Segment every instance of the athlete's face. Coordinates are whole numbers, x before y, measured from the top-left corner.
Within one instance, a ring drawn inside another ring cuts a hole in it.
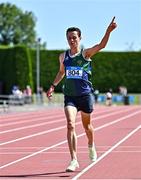
[[[81,36],[80,38],[77,31],[70,31],[69,33],[68,31],[67,37],[68,43],[70,47],[70,48],[74,48],[78,47],[81,39]]]

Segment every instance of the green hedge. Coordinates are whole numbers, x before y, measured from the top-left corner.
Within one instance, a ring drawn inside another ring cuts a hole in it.
[[[101,52],[97,54],[92,58],[93,73],[92,76],[92,82],[95,88],[99,89],[101,93],[104,92],[111,88],[112,88],[114,92],[118,92],[118,86],[126,86],[129,93],[141,93],[141,72],[140,74],[141,66],[141,52]],[[36,49],[29,49],[25,47],[21,47],[17,46],[12,48],[0,48],[0,82],[3,82],[5,85],[5,93],[10,93],[12,85],[16,84],[20,86],[21,89],[24,89],[27,84],[31,85],[33,91],[36,91]],[[40,50],[40,84],[44,89],[46,91],[54,79],[59,69],[59,54],[63,52],[63,50]],[[61,92],[62,90],[63,81],[56,87],[56,92]]]
[[[141,91],[141,87],[139,82],[141,82],[141,75],[140,71],[141,67],[141,52],[101,52],[97,54],[92,58],[92,65],[93,69],[92,76],[92,82],[95,88],[100,90],[100,92],[105,92],[110,88],[112,88],[114,92],[118,92],[119,85],[120,86],[126,86],[128,90],[128,92],[132,93],[137,92],[135,93],[140,93]],[[46,57],[41,58],[41,64],[43,60],[44,62],[41,73],[41,77],[44,76],[44,80],[46,81],[42,81],[42,84],[45,89],[47,89],[53,80],[57,73],[59,68],[59,59],[58,61],[59,54],[63,51],[47,51]],[[56,92],[61,92],[62,90],[63,81],[56,87]]]
[[[23,90],[28,83],[33,89],[32,69],[32,63],[29,50],[25,47],[22,47],[16,46],[13,48],[4,48],[0,49],[0,83],[1,81],[4,87],[4,94],[8,94],[11,93],[11,89],[13,85],[17,85]]]
[[[40,53],[40,85],[45,89],[43,90],[47,90],[54,79],[59,68],[59,64],[58,57],[61,52],[56,50],[51,51],[45,50],[41,50]],[[31,57],[32,65],[32,74],[34,85],[34,89],[36,92],[36,50],[30,50],[30,54],[32,58]],[[57,91],[60,91],[61,84],[61,82],[57,88]]]
[[[96,55],[93,59],[93,76],[92,81],[95,87],[99,89],[102,93],[106,91],[110,88],[112,88],[114,92],[118,92],[118,87],[122,85],[122,86],[126,86],[128,90],[128,92],[132,93],[134,92],[138,93],[141,92],[141,72],[140,74],[141,68],[141,52],[101,52]]]

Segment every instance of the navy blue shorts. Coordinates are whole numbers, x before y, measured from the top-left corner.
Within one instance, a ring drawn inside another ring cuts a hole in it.
[[[80,96],[69,96],[65,95],[64,98],[64,104],[65,108],[67,106],[72,106],[76,107],[78,111],[82,111],[86,113],[91,113],[93,111],[94,101],[94,95],[91,93],[86,95]]]

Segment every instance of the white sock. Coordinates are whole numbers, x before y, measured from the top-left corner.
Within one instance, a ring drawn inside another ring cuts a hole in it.
[[[94,143],[92,144],[88,144],[88,147],[91,148],[95,148],[95,144]]]

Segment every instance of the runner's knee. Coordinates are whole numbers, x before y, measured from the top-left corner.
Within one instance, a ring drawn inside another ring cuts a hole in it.
[[[75,128],[75,123],[71,122],[68,122],[67,125],[67,129],[70,130],[74,130]]]
[[[93,128],[91,124],[85,124],[84,127],[85,131],[93,130]]]

